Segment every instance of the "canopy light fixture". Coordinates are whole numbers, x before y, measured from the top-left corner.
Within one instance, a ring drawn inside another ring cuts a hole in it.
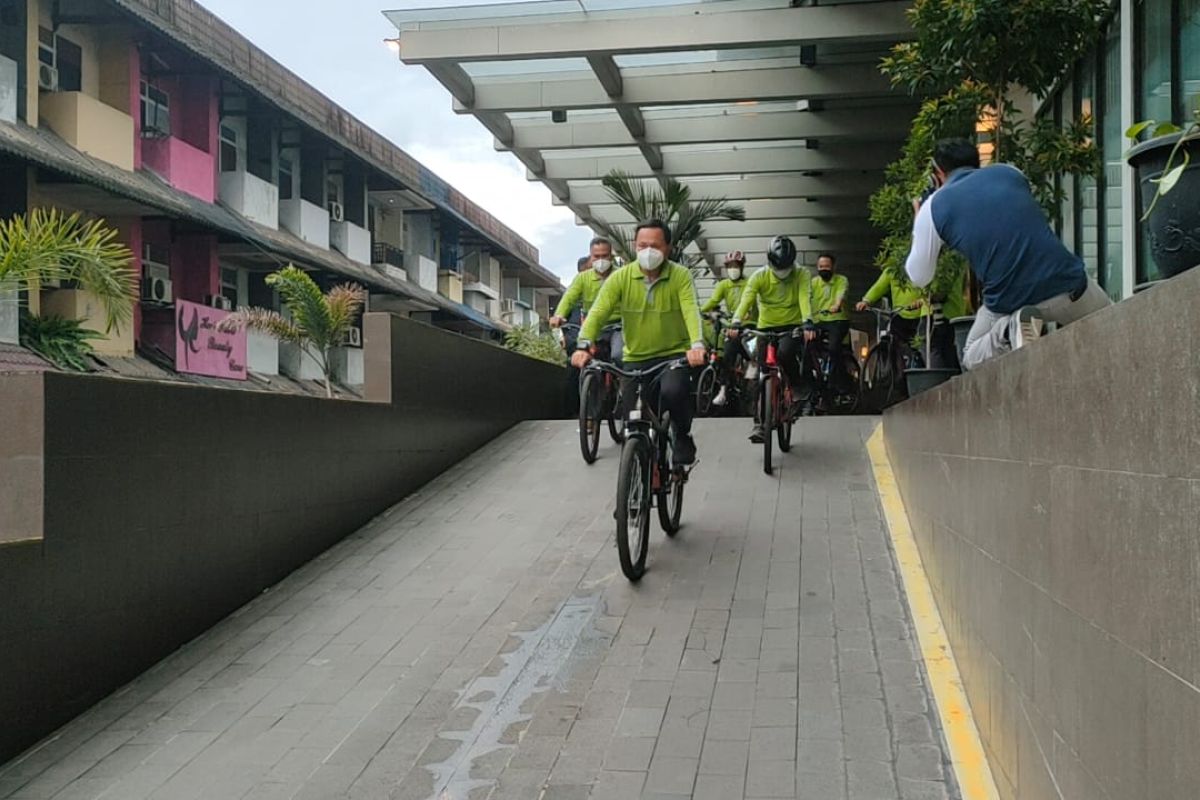
[[[568,113],[566,109],[555,109],[551,111],[551,116],[552,122],[557,124],[566,123]]]

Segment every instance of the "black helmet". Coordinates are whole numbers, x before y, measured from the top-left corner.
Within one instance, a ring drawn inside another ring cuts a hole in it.
[[[777,236],[771,242],[768,249],[768,261],[771,267],[777,269],[787,269],[792,267],[796,264],[797,250],[792,240],[785,236]]]

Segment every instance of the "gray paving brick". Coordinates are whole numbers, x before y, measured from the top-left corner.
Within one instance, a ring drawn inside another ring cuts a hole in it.
[[[0,769],[0,795],[119,798],[296,797],[421,800],[437,795],[448,758],[479,783],[465,800],[703,798],[949,799],[942,746],[861,444],[873,421],[820,418],[798,428],[799,446],[770,480],[760,474],[757,451],[744,444],[744,420],[702,421],[696,430],[706,465],[692,476],[680,539],[654,538],[648,575],[636,588],[619,577],[611,544],[611,494],[603,491],[582,500],[568,489],[581,477],[573,422],[519,426],[177,653],[61,732],[37,754]],[[589,616],[573,638],[540,638],[568,607]],[[535,671],[550,660],[557,666],[518,693],[513,673],[523,665]],[[822,453],[824,470],[788,469],[806,445]]]

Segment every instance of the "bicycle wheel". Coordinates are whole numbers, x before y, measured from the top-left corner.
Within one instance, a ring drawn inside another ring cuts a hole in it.
[[[887,407],[893,382],[892,377],[891,350],[883,342],[871,349],[862,370],[861,384],[863,388],[861,392],[862,398],[873,412],[878,413]]]
[[[698,416],[708,417],[712,410],[712,405],[716,384],[716,369],[710,363],[701,373],[697,381],[696,396],[696,412]]]
[[[775,423],[775,395],[778,377],[770,377],[761,383],[759,405],[760,419],[763,430],[763,470],[765,474],[771,475],[773,471],[772,458],[772,445]]]
[[[841,391],[835,392],[834,399],[835,408],[839,414],[853,414],[860,408],[862,389],[861,370],[858,360],[852,353],[844,352],[842,356],[844,369],[847,380],[847,388]]]
[[[881,411],[907,398],[907,386],[904,374],[905,368],[905,354],[903,349],[893,344],[886,353],[886,373],[888,380],[885,389]],[[921,366],[920,357],[916,352],[909,350],[915,366]]]
[[[793,397],[792,392],[789,386],[782,394],[776,430],[777,434],[778,445],[781,452],[785,453],[790,452],[793,423],[790,411]]]
[[[661,528],[670,537],[674,537],[680,529],[684,484],[681,475],[676,475],[671,469],[673,448],[664,443],[660,456],[659,465],[661,487],[657,495],[658,514]]]
[[[579,436],[581,451],[584,461],[590,465],[596,461],[600,435],[600,427],[602,423],[600,412],[602,403],[601,393],[602,389],[598,375],[594,372],[587,372],[584,377],[580,392],[579,425]]]
[[[606,414],[610,436],[614,442],[619,445],[624,444],[626,419],[621,406],[619,389],[614,385],[607,385],[606,390]]]
[[[623,448],[617,486],[616,533],[618,552],[622,571],[628,580],[636,582],[644,575],[648,549],[651,499],[650,486],[650,445],[642,434],[627,439]]]

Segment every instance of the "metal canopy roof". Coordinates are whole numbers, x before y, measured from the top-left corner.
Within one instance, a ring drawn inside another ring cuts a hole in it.
[[[612,168],[652,181],[673,177],[691,186],[696,197],[726,197],[746,207],[747,223],[710,222],[698,251],[713,265],[726,250],[739,249],[758,261],[772,234],[791,234],[807,257],[822,249],[840,251],[844,263],[869,263],[880,237],[867,222],[867,198],[882,182],[884,166],[896,157],[915,108],[906,96],[891,89],[877,67],[891,45],[912,34],[905,15],[909,0],[792,0],[536,0],[526,2],[385,11],[398,30],[400,57],[406,63],[423,65],[452,93],[456,112],[472,114],[495,135],[497,149],[511,152],[525,164],[529,178],[548,185],[557,203],[571,207],[582,224],[631,222],[599,183]]]

